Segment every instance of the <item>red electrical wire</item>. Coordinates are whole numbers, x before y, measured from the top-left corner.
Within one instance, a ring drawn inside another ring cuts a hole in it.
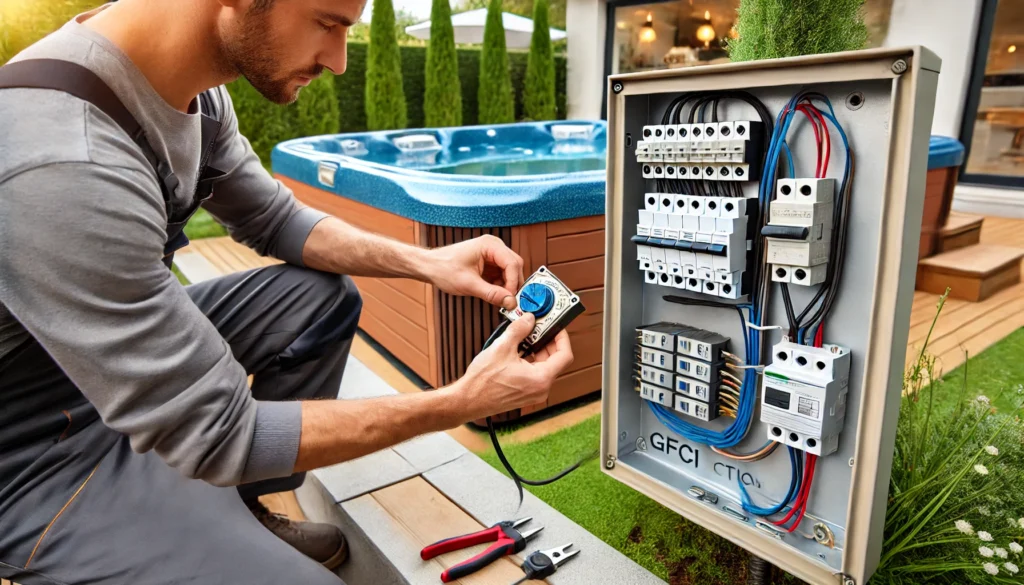
[[[809,494],[813,481],[816,464],[818,456],[812,454],[808,454],[807,457],[809,468],[808,480],[805,487],[804,498],[801,508],[792,526],[786,530],[790,533],[795,531],[801,522],[805,514],[809,498]]]
[[[818,328],[814,340],[814,347],[820,348],[823,344],[823,340],[824,322],[822,322]]]
[[[811,125],[814,133],[817,146],[817,156],[815,176],[817,178],[821,178],[822,170],[823,151],[822,150],[823,144],[821,135],[816,118],[812,114],[809,107],[805,104],[800,104],[796,107],[797,111],[804,113]]]
[[[805,465],[802,478],[801,485],[797,498],[786,516],[781,520],[772,522],[777,526],[782,526],[792,518],[799,508],[803,507],[805,503],[807,493],[806,489],[808,482],[808,477],[809,465]]]

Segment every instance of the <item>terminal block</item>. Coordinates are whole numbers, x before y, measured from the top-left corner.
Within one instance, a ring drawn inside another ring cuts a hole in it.
[[[637,390],[644,399],[670,407],[683,414],[705,421],[713,420],[718,417],[720,370],[724,367],[723,354],[729,344],[729,338],[713,332],[675,323],[660,322],[637,328],[638,345],[635,352],[636,362],[634,366]]]
[[[848,349],[833,345],[817,348],[783,341],[773,347],[772,363],[765,368],[762,379],[761,421],[768,425],[767,434],[769,439],[817,455],[827,455],[837,450],[839,434],[844,422],[849,379],[851,356]]]
[[[770,272],[773,281],[808,286],[819,284],[825,281],[831,245],[835,186],[835,179],[778,179],[776,187],[776,197],[771,203],[768,224],[761,230],[767,244],[767,261],[771,266]]]
[[[647,192],[644,197],[644,209],[639,210],[636,235],[631,238],[637,247],[637,262],[646,282],[728,299],[740,299],[749,289],[747,268],[750,263],[756,203],[746,198],[701,196]]]
[[[695,179],[722,181],[750,181],[759,179],[763,157],[764,124],[759,121],[725,121],[721,122],[668,125],[650,125],[643,128],[643,139],[637,142],[635,153],[637,162],[641,164],[644,178]]]

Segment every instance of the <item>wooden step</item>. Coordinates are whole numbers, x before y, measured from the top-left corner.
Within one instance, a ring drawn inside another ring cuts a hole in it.
[[[941,254],[919,261],[917,273],[917,290],[938,294],[942,294],[948,286],[951,290],[950,297],[976,302],[985,299],[1006,288],[1020,282],[1020,260],[1024,255],[1024,248],[978,244]]]
[[[941,253],[963,248],[979,243],[981,234],[984,217],[954,212],[951,212],[944,226],[939,232],[936,253]]]

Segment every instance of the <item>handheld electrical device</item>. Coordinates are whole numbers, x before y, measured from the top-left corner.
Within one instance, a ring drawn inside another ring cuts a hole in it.
[[[483,345],[484,350],[490,346],[507,328],[511,323],[527,313],[532,313],[536,319],[534,329],[520,344],[518,348],[521,356],[531,355],[551,342],[555,336],[586,310],[579,297],[545,266],[541,266],[525,282],[516,295],[516,306],[513,310],[500,309],[501,314],[508,319],[500,324]],[[490,438],[500,461],[516,485],[521,505],[524,498],[522,484],[537,486],[551,484],[576,469],[584,462],[597,456],[597,451],[587,455],[554,476],[540,480],[529,480],[519,475],[506,457],[499,443],[491,416],[486,420]]]

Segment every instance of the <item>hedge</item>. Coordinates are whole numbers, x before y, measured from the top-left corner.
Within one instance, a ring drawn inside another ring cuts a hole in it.
[[[340,106],[340,133],[360,132],[368,130],[365,113],[365,80],[367,47],[365,43],[349,42],[348,47],[348,67],[344,74],[334,79]],[[403,84],[408,110],[408,128],[424,127],[423,101],[425,82],[426,47],[401,45]],[[477,95],[481,52],[479,48],[458,47],[457,51],[459,60],[459,73],[462,93],[463,125],[474,125],[478,123],[477,110]],[[515,105],[515,116],[517,120],[523,120],[523,93],[528,55],[527,51],[508,51]],[[566,118],[566,60],[564,55],[555,55],[557,119]]]
[[[227,85],[238,120],[240,133],[246,137],[265,166],[269,168],[271,161],[271,151],[279,142],[300,137],[336,133],[339,126],[339,108],[336,98],[335,77],[326,71],[308,86],[301,90],[297,101],[286,106],[276,104],[266,99],[242,76]]]

